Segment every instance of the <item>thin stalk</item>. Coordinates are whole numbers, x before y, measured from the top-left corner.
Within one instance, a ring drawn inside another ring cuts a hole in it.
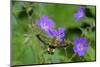
[[[69,58],[68,62],[72,62],[71,61],[76,55],[76,53],[74,53],[70,59]]]

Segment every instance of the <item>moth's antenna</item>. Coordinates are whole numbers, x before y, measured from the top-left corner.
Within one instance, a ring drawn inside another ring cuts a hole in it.
[[[42,39],[41,38],[39,34],[36,35],[36,36],[38,39],[39,40],[44,44],[48,45],[48,43],[47,43]]]

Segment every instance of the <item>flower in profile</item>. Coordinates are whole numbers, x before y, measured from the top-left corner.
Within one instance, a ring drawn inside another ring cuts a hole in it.
[[[64,28],[63,27],[59,27],[58,30],[53,29],[49,29],[48,32],[47,32],[50,37],[56,37],[56,38],[60,43],[65,35],[64,30]]]
[[[36,20],[36,25],[41,29],[46,31],[47,33],[48,29],[50,29],[54,26],[54,22],[46,16],[42,16],[41,15],[40,20]]]
[[[75,53],[76,53],[80,56],[83,56],[88,47],[86,43],[86,42],[85,38],[81,37],[82,38],[75,38],[74,41],[74,45],[73,49]]]
[[[76,13],[74,13],[75,20],[76,19],[78,22],[84,15],[84,9],[81,5],[80,8],[79,6]]]
[[[56,39],[60,42],[61,42],[63,37],[64,37],[65,33],[64,35],[64,28],[63,27],[59,27],[58,30],[54,29],[53,30],[54,24],[54,23],[50,18],[49,20],[47,16],[42,16],[41,15],[40,20],[36,20],[36,24],[40,29],[45,31],[48,35],[50,37],[56,37]]]

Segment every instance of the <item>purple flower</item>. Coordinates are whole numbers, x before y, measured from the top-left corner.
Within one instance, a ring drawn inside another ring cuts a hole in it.
[[[88,47],[86,43],[86,42],[85,38],[81,37],[82,38],[75,38],[74,41],[74,45],[73,49],[75,53],[76,53],[80,56],[83,56]]]
[[[61,42],[63,37],[64,37],[65,33],[64,35],[64,28],[63,27],[59,27],[58,30],[53,29],[54,25],[54,23],[50,18],[49,20],[47,16],[42,16],[41,15],[40,20],[36,20],[36,24],[40,29],[45,30],[45,31],[48,35],[50,37],[56,37],[59,42]]]
[[[75,20],[76,19],[78,22],[84,15],[84,9],[81,5],[80,8],[79,6],[76,13],[74,13]]]
[[[41,15],[40,20],[36,20],[36,25],[41,29],[46,31],[47,33],[48,29],[50,29],[54,26],[54,22],[50,19],[49,20],[47,16],[42,16]]]
[[[47,32],[50,37],[56,37],[59,42],[61,42],[64,36],[65,36],[64,29],[63,27],[59,27],[58,30],[53,29],[49,29],[48,32]]]

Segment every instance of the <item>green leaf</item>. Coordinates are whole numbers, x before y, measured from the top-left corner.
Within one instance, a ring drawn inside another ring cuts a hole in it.
[[[96,54],[95,50],[91,47],[89,45],[87,52],[85,54],[85,56],[84,56],[87,61],[95,61],[96,59]]]

